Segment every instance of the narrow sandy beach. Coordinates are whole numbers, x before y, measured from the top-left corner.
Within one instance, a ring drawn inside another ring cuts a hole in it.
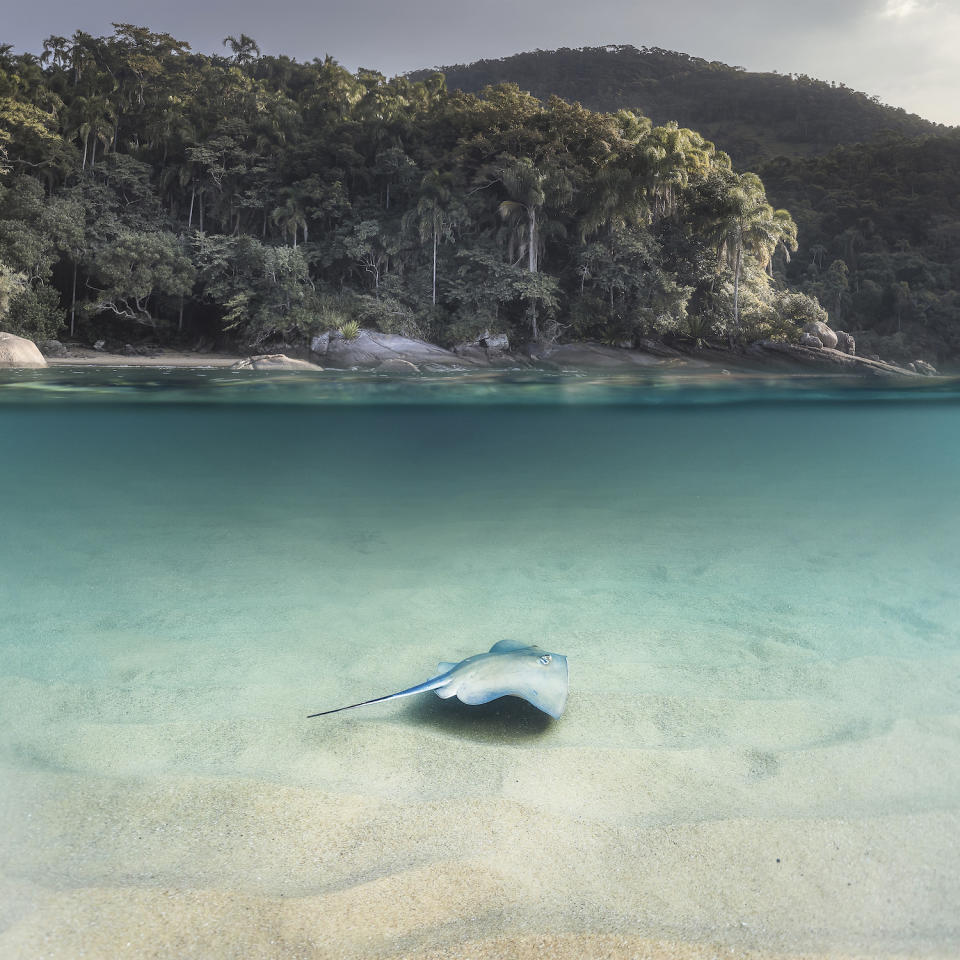
[[[195,367],[199,368],[228,367],[247,357],[239,354],[204,353],[169,350],[165,348],[159,349],[149,356],[130,356],[123,354],[108,353],[87,348],[70,346],[68,356],[49,356],[45,358],[50,367],[88,366],[113,367]]]

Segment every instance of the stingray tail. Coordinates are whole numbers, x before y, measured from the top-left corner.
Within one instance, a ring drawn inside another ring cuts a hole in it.
[[[446,682],[449,671],[420,684],[396,693],[341,707],[308,715],[308,719],[335,713],[361,706],[417,694],[438,688]]]

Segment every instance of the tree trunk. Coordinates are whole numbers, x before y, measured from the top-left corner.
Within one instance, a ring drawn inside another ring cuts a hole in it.
[[[742,253],[743,251],[742,244],[738,244],[735,265],[734,300],[734,327],[736,335],[739,336],[740,332],[739,305],[739,285],[742,262]]]
[[[72,290],[72,294],[70,316],[70,333],[72,338],[74,336],[75,328],[75,311],[76,297],[77,275],[77,267],[76,260],[74,260],[73,267]]]
[[[435,227],[433,237],[433,260],[432,283],[432,301],[435,306],[436,303],[436,288],[437,266],[437,250],[438,242],[437,231]]]
[[[89,135],[88,133],[84,138],[84,147],[82,165],[82,171],[85,170],[87,156]]]
[[[528,210],[529,230],[528,243],[529,247],[528,254],[528,260],[529,272],[533,273],[537,272],[536,229],[536,208],[531,206]],[[532,334],[535,341],[538,339],[538,331],[535,300],[531,300],[530,308],[531,316]]]
[[[531,207],[529,210],[528,222],[529,220],[529,232],[528,243],[529,247],[528,254],[528,263],[530,272],[537,272],[536,237],[536,209]]]
[[[188,229],[192,229],[192,224],[196,191],[196,185],[192,183],[191,197],[188,221]]]

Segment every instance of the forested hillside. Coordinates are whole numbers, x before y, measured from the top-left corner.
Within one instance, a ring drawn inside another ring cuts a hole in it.
[[[802,245],[787,271],[792,280],[808,293],[817,296],[839,327],[858,330],[863,347],[902,359],[917,355],[960,358],[960,130],[940,136],[911,139],[888,137],[871,144],[841,147],[820,158],[801,160],[782,158],[763,167],[764,182],[777,201],[787,204],[798,221]]]
[[[802,77],[754,73],[664,50],[606,47],[531,53],[444,69],[450,86],[472,91],[490,83],[511,81],[546,99],[553,94],[603,110],[636,109],[660,122],[674,121],[699,130],[736,159],[749,161],[762,179],[773,206],[789,209],[797,224],[799,248],[785,272],[791,283],[820,300],[836,326],[855,332],[862,348],[905,360],[920,354],[943,361],[960,355],[960,130],[936,125],[847,88]]]
[[[794,336],[803,321],[823,316],[818,304],[775,279],[797,241],[791,215],[768,204],[758,177],[735,170],[728,156],[692,130],[654,124],[633,112],[597,113],[555,98],[543,103],[512,85],[473,94],[448,91],[440,74],[415,81],[362,70],[354,76],[329,58],[305,64],[260,54],[250,37],[226,38],[225,57],[194,55],[185,42],[138,27],[118,24],[112,37],[50,37],[41,58],[0,50],[0,326],[35,337],[55,335],[194,341],[199,336],[254,346],[273,341],[301,342],[315,331],[360,324],[449,344],[502,330],[520,339],[591,337],[622,344],[641,334],[747,339],[778,334]]]
[[[945,128],[846,87],[805,76],[753,72],[669,50],[618,46],[528,52],[496,60],[482,60],[471,64],[441,67],[449,87],[474,92],[498,83],[515,83],[543,100],[555,95],[598,111],[636,110],[657,123],[675,122],[697,130],[730,154],[736,164],[755,169],[763,160],[780,155],[807,156],[825,152],[838,145],[874,139],[886,130],[909,137],[940,132]]]

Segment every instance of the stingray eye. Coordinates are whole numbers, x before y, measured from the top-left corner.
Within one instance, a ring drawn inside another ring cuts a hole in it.
[[[547,665],[551,663],[553,657],[549,654],[544,654],[538,658],[539,663],[543,665]]]

